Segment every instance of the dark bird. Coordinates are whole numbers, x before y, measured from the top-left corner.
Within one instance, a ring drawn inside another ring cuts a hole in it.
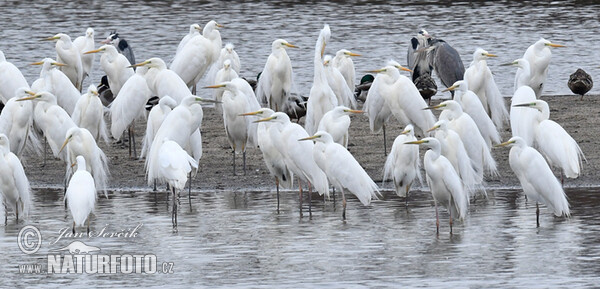
[[[365,74],[361,79],[360,84],[356,85],[355,92],[355,98],[363,102],[363,104],[366,100],[368,92],[374,80],[374,76],[370,74]]]
[[[431,75],[432,68],[444,86],[449,87],[453,85],[455,81],[463,80],[465,70],[464,65],[457,51],[445,41],[441,39],[431,37],[425,30],[421,30],[417,36],[411,39],[411,44],[409,45],[407,57],[408,65],[412,72],[413,82],[421,75],[427,73]]]
[[[591,90],[593,84],[592,77],[582,69],[578,68],[577,71],[571,74],[568,82],[568,86],[573,93],[581,95],[581,101],[583,98],[584,94]]]
[[[128,42],[124,39],[119,37],[119,35],[116,31],[111,32],[109,36],[103,41],[101,43],[105,44],[109,44],[109,43],[116,47],[118,51],[126,57],[130,63],[131,64],[135,64],[135,57],[132,49]]]
[[[105,107],[107,107],[111,104],[114,99],[113,93],[110,89],[107,77],[105,74],[101,79],[101,83],[97,86],[98,95],[102,103]]]
[[[420,75],[417,79],[414,80],[414,83],[419,92],[424,99],[428,100],[429,105],[431,105],[431,97],[437,93],[437,86],[434,79],[432,78],[430,74],[425,73],[425,74]]]
[[[308,97],[302,96],[298,94],[294,93],[290,93],[287,101],[283,105],[282,112],[286,113],[290,118],[292,120],[296,119],[297,124],[300,119],[306,115],[306,104],[308,100]],[[252,79],[248,79],[242,76],[242,78],[248,82],[254,91],[256,90],[257,82],[262,72],[257,74],[257,80]]]

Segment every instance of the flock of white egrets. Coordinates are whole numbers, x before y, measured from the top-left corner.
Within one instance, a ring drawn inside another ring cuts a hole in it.
[[[296,47],[282,39],[273,40],[272,51],[258,80],[256,93],[247,81],[239,77],[240,61],[231,43],[222,48],[219,24],[210,20],[202,30],[199,24],[191,25],[189,33],[182,39],[169,66],[159,57],[132,64],[113,44],[114,37],[108,37],[105,45],[95,48],[93,28],[74,41],[67,35],[61,33],[44,40],[56,41],[56,59],[47,58],[34,64],[42,66],[40,77],[30,86],[18,69],[0,53],[0,99],[5,105],[0,116],[0,190],[5,206],[18,217],[27,215],[31,204],[28,181],[20,161],[24,151],[44,151],[47,142],[55,157],[65,161],[67,171],[66,202],[73,216],[73,228],[84,225],[94,207],[97,192],[107,190],[108,169],[106,156],[98,146],[100,140],[108,142],[103,105],[93,84],[81,95],[82,83],[93,67],[95,53],[101,53],[100,63],[115,99],[110,106],[111,136],[117,140],[139,117],[148,117],[142,153],[146,160],[147,184],[167,183],[173,192],[173,213],[176,226],[176,197],[194,173],[202,156],[201,124],[203,115],[201,103],[212,102],[222,111],[226,134],[233,151],[235,172],[235,153],[245,153],[247,146],[260,147],[267,169],[275,179],[278,195],[280,186],[291,189],[296,175],[301,195],[303,181],[322,195],[330,195],[330,184],[341,192],[345,219],[346,193],[353,193],[365,206],[378,197],[379,188],[347,149],[351,113],[360,113],[353,93],[355,76],[352,51],[340,50],[334,57],[323,55],[331,33],[326,24],[317,38],[314,54],[314,82],[308,99],[305,126],[294,123],[281,110],[288,104],[292,86],[292,65],[285,49]],[[509,63],[518,67],[510,116],[485,59],[495,56],[482,49],[475,50],[473,61],[464,74],[464,78],[446,89],[454,91],[454,98],[429,107],[411,80],[400,74],[400,70],[412,71],[393,61],[377,71],[363,107],[369,118],[371,130],[377,133],[392,115],[407,127],[395,140],[384,167],[385,179],[392,179],[398,195],[407,197],[413,183],[421,177],[418,143],[429,148],[424,157],[426,180],[434,199],[437,219],[437,205],[442,204],[450,213],[450,229],[453,219],[465,218],[471,197],[479,192],[485,194],[483,184],[485,176],[496,174],[496,164],[491,154],[491,147],[511,145],[509,162],[529,198],[545,205],[556,215],[569,216],[569,206],[561,185],[550,168],[558,167],[567,178],[578,178],[583,155],[577,144],[561,126],[549,119],[548,104],[539,98],[551,56],[550,48],[561,46],[541,39],[527,49],[522,59]],[[195,86],[203,77],[215,91],[213,100],[194,96]],[[510,121],[513,138],[501,144],[499,130]],[[146,116],[144,107],[152,95],[161,99]],[[443,110],[437,121],[433,109]],[[423,47],[417,51],[431,52],[431,48]]]

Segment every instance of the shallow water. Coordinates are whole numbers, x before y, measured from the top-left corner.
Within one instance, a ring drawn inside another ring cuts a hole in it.
[[[522,287],[549,286],[587,287],[599,283],[600,268],[600,191],[596,189],[569,189],[567,193],[572,207],[572,218],[555,218],[545,207],[541,207],[540,228],[535,227],[535,204],[527,203],[520,191],[502,190],[491,192],[488,200],[479,199],[472,202],[467,219],[462,223],[455,223],[453,235],[449,234],[446,209],[440,209],[440,235],[435,234],[435,212],[429,192],[414,192],[406,208],[403,200],[386,191],[384,200],[375,201],[371,206],[364,207],[353,197],[348,199],[347,222],[341,220],[341,202],[325,202],[315,194],[312,204],[312,218],[308,217],[306,198],[303,217],[299,217],[297,193],[283,192],[281,196],[281,213],[276,213],[275,192],[212,192],[192,193],[191,207],[186,195],[181,197],[178,232],[172,230],[169,206],[164,192],[110,192],[109,199],[99,198],[91,228],[94,232],[107,226],[106,232],[126,231],[142,224],[135,238],[63,238],[56,242],[61,229],[70,231],[70,215],[63,207],[61,190],[34,190],[34,205],[29,221],[17,223],[11,217],[6,227],[0,227],[1,275],[3,286],[47,284],[56,286],[73,285],[91,287],[133,285],[147,287],[164,284],[236,287],[259,286],[312,287],[316,286],[341,287],[361,285],[366,287],[408,285],[414,287]],[[132,275],[116,274],[56,274],[52,275],[18,274],[18,264],[47,263],[46,255],[69,244],[73,239],[101,248],[102,254],[156,254],[158,262],[174,262],[173,274]],[[18,249],[17,234],[27,224],[38,226],[43,238],[40,250],[33,255],[25,255]]]
[[[197,22],[203,25],[212,18],[226,26],[221,32],[224,43],[230,42],[235,45],[242,62],[241,75],[251,78],[261,71],[271,49],[271,42],[277,38],[284,38],[301,48],[288,50],[293,63],[297,90],[304,95],[309,93],[313,75],[312,56],[317,35],[325,22],[331,26],[332,37],[326,53],[333,54],[339,49],[345,48],[364,55],[355,59],[358,79],[365,71],[380,68],[387,59],[393,58],[402,63],[406,63],[406,51],[410,39],[422,28],[453,45],[461,55],[466,67],[472,61],[472,54],[478,46],[500,56],[488,62],[503,95],[512,95],[515,67],[498,66],[522,56],[527,47],[542,37],[569,47],[553,49],[553,56],[545,89],[545,94],[570,94],[567,84],[569,75],[580,66],[593,76],[600,72],[600,68],[593,59],[598,59],[600,53],[594,43],[600,41],[597,31],[600,27],[600,4],[594,1],[533,1],[524,4],[518,1],[425,1],[406,3],[389,3],[385,1],[343,1],[333,2],[278,1],[260,2],[236,1],[145,1],[47,1],[35,3],[16,1],[0,8],[5,15],[11,15],[11,21],[3,24],[3,40],[0,48],[5,52],[7,59],[14,62],[31,82],[39,75],[39,67],[32,67],[26,64],[55,55],[53,44],[37,40],[62,32],[75,37],[83,34],[88,26],[95,28],[97,41],[103,40],[114,28],[132,45],[138,62],[153,57],[160,57],[167,61],[171,60],[179,41],[188,30],[190,24]],[[97,56],[92,78],[97,85],[101,75],[99,61]],[[597,86],[591,93],[600,92]]]

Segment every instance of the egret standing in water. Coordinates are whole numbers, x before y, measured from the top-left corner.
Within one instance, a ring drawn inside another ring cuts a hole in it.
[[[450,232],[452,234],[453,219],[463,220],[467,214],[469,202],[468,194],[465,192],[459,176],[450,162],[441,153],[441,146],[439,141],[434,138],[428,137],[420,140],[408,142],[405,144],[421,144],[429,148],[424,157],[424,164],[427,182],[432,194],[434,200],[436,215],[436,230],[439,234],[439,218],[437,206],[441,204],[448,209],[450,216],[449,218]]]
[[[406,206],[408,203],[408,194],[413,183],[417,178],[421,184],[422,182],[420,169],[419,152],[418,146],[404,144],[407,142],[418,140],[414,137],[414,131],[413,126],[409,124],[404,129],[396,138],[393,144],[391,151],[386,160],[384,167],[384,181],[391,178],[394,184],[396,193],[399,197],[405,198]]]
[[[83,226],[87,222],[87,232],[89,235],[90,229],[90,215],[94,209],[96,201],[96,189],[94,180],[91,174],[86,169],[86,162],[83,156],[79,155],[76,158],[77,169],[69,182],[65,196],[67,204],[73,218],[73,224],[72,231],[75,235],[75,226]]]
[[[5,106],[0,114],[0,133],[4,134],[9,138],[11,151],[12,152],[19,157],[21,157],[27,143],[28,139],[35,143],[31,144],[35,151],[38,149],[39,141],[34,133],[30,131],[33,124],[33,102],[16,101],[22,97],[26,97],[34,93],[26,89],[26,87],[22,87],[16,90],[15,97],[9,99]]]
[[[553,43],[542,38],[528,48],[522,58],[528,61],[530,66],[530,77],[529,81],[526,85],[530,86],[535,92],[537,98],[540,98],[547,76],[548,68],[551,58],[551,52],[550,48],[559,47],[566,47],[562,45]],[[528,73],[519,68],[516,75],[515,80],[519,78],[521,73]],[[515,86],[515,90],[517,90],[519,86]]]
[[[286,51],[286,48],[297,48],[297,46],[291,44],[283,39],[278,39],[272,42],[272,51],[267,60],[257,84],[256,96],[262,103],[275,111],[279,111],[283,108],[283,104],[287,101],[293,85],[293,74],[291,61]]]
[[[331,135],[324,131],[318,131],[315,135],[300,139],[300,141],[307,140],[315,140],[316,143],[313,149],[313,157],[320,169],[324,171],[331,184],[342,192],[343,202],[342,200],[343,209],[342,216],[345,221],[346,218],[346,203],[345,192],[349,192],[355,195],[364,206],[369,205],[372,199],[378,199],[379,191],[378,187],[360,165],[348,150],[338,143],[333,142]]]
[[[511,99],[510,116],[510,121],[511,131],[513,136],[518,136],[524,139],[528,146],[533,146],[535,137],[535,127],[536,119],[541,115],[539,111],[522,107],[517,107],[513,105],[532,102],[536,100],[536,95],[534,90],[526,84],[530,81],[530,75],[531,75],[528,61],[524,59],[518,59],[514,61],[503,65],[511,65],[519,67],[521,71],[515,80],[515,87],[519,87],[515,91]]]
[[[177,102],[170,97],[166,96],[159,100],[158,105],[154,106],[151,110],[148,116],[147,123],[146,131],[143,143],[141,154],[142,158],[146,156],[150,150],[155,136],[162,123],[168,114],[177,106]]]
[[[498,146],[505,146],[510,145],[509,162],[511,168],[521,183],[524,192],[529,199],[536,201],[536,217],[537,227],[539,227],[539,203],[545,204],[556,216],[564,216],[569,217],[570,213],[568,201],[562,187],[541,154],[536,150],[528,145],[522,138],[515,136]]]
[[[66,64],[65,66],[61,66],[61,70],[69,79],[74,86],[80,91],[82,88],[83,72],[83,67],[80,50],[72,43],[71,39],[67,34],[59,33],[52,37],[46,38],[41,40],[56,41],[55,47],[57,54],[57,62]]]
[[[18,220],[20,214],[24,219],[28,216],[31,204],[29,182],[26,176],[22,165],[17,156],[10,151],[10,144],[8,139],[5,134],[0,134],[0,193],[2,194],[4,202],[0,204],[0,206],[6,206],[12,210]]]

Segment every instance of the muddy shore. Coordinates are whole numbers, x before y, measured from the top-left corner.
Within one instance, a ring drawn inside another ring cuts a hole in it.
[[[243,176],[241,168],[241,154],[237,161],[238,167],[237,176],[233,175],[231,150],[226,139],[222,117],[215,108],[205,108],[202,127],[203,155],[199,165],[200,170],[193,182],[192,189],[196,191],[213,191],[226,190],[243,191],[270,190],[274,189],[274,183],[264,163],[259,149],[249,148],[247,152],[247,174]],[[566,95],[564,96],[543,96],[542,99],[548,102],[551,109],[550,118],[563,126],[579,144],[587,159],[584,163],[582,175],[576,179],[565,179],[565,187],[577,187],[600,186],[600,175],[597,169],[600,162],[600,155],[597,151],[600,146],[600,98],[596,96],[586,96],[582,102],[578,96]],[[350,132],[349,150],[377,184],[381,185],[385,158],[383,152],[383,135],[370,133],[368,119],[365,115],[352,116]],[[145,181],[144,159],[134,159],[129,156],[127,145],[111,140],[111,144],[99,143],[108,157],[110,173],[109,186],[111,190],[152,190]],[[42,166],[44,158],[33,155],[25,156],[25,170],[33,188],[54,187],[61,187],[64,175],[64,164],[53,157],[48,147],[49,156],[46,165]],[[493,149],[493,155],[497,163],[500,176],[486,179],[486,188],[502,188],[520,186],[508,163],[508,148]],[[387,142],[389,151],[394,139],[403,128],[393,116],[387,126]],[[138,121],[136,125],[136,140],[138,140],[138,155],[145,128],[145,122]],[[507,140],[510,136],[510,127],[505,127],[501,133],[502,139]],[[391,182],[387,182],[382,188],[386,190],[392,190]],[[421,148],[421,159],[424,152]],[[440,101],[433,100],[432,104]]]

